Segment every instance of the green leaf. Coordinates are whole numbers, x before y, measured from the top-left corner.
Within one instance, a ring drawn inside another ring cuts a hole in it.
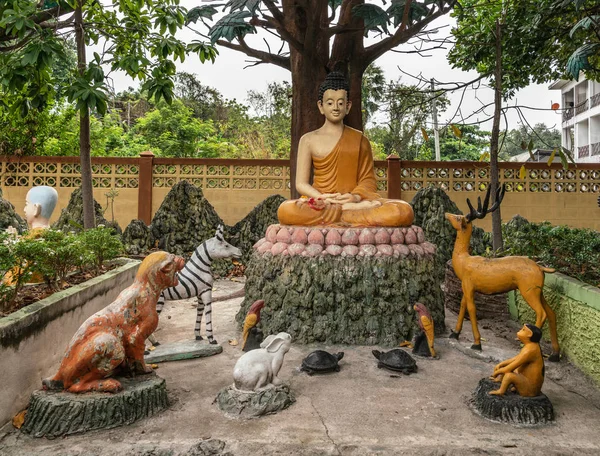
[[[520,146],[523,151],[527,150],[527,143],[523,140],[522,139]]]
[[[594,15],[596,16],[592,16],[586,17],[580,20],[571,30],[569,34],[569,35],[572,39],[574,35],[580,28],[582,28],[586,30],[595,25],[595,22],[599,22],[600,20],[600,15]]]
[[[566,65],[567,72],[575,81],[579,81],[579,75],[581,71],[592,68],[588,58],[595,53],[595,49],[600,46],[600,43],[588,43],[579,47],[569,58]]]
[[[209,32],[211,43],[214,44],[220,39],[225,39],[232,42],[234,38],[242,37],[249,33],[256,33],[255,27],[245,21],[245,19],[251,17],[251,13],[244,11],[239,11],[230,14],[222,18],[213,26]]]
[[[230,12],[232,13],[239,9],[241,11],[246,8],[253,15],[260,6],[261,0],[231,0],[226,4],[224,9],[230,8]]]
[[[361,17],[364,21],[365,34],[370,30],[374,30],[382,32],[389,33],[387,26],[389,22],[388,14],[379,6],[371,4],[361,4],[353,7],[352,14],[356,17]]]
[[[203,6],[195,7],[188,11],[185,22],[186,26],[191,23],[195,23],[201,18],[206,18],[212,20],[213,15],[217,14],[217,9],[209,5]]]
[[[560,159],[563,167],[564,169],[568,170],[569,166],[567,159],[564,152],[564,148],[561,148],[559,151],[560,155]]]

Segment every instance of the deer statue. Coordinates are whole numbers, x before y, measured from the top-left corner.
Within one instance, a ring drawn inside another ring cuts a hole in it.
[[[462,327],[466,310],[471,321],[474,342],[470,349],[481,350],[481,339],[477,324],[474,293],[492,294],[506,292],[518,289],[524,299],[536,314],[536,326],[540,329],[548,317],[553,352],[549,359],[551,361],[559,361],[560,356],[555,313],[548,305],[543,295],[544,272],[552,273],[556,270],[543,267],[527,257],[513,256],[498,258],[487,258],[469,255],[469,245],[472,232],[472,220],[481,219],[498,208],[504,196],[505,186],[498,188],[494,204],[488,209],[491,188],[489,187],[482,206],[481,198],[478,198],[478,209],[475,211],[468,198],[467,201],[470,211],[466,216],[446,213],[445,217],[457,232],[452,258],[452,264],[457,277],[461,280],[463,295],[456,327],[449,337],[458,340]]]

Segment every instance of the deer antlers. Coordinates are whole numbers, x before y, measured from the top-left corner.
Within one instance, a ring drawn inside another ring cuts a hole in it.
[[[483,219],[487,214],[492,212],[498,208],[504,196],[506,188],[505,183],[497,189],[495,201],[491,208],[489,210],[488,208],[490,196],[491,186],[488,187],[484,201],[482,206],[481,198],[478,196],[478,207],[476,211],[474,208],[467,197],[467,204],[471,212],[465,216],[466,221],[470,222],[475,219]]]

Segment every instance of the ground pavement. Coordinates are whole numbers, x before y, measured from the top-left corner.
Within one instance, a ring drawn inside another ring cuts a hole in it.
[[[277,414],[247,421],[226,418],[212,403],[219,390],[232,383],[232,369],[241,352],[240,346],[229,345],[229,340],[240,339],[240,332],[233,319],[243,298],[217,302],[213,307],[214,336],[225,348],[222,354],[207,358],[159,364],[157,373],[166,379],[173,405],[161,414],[126,427],[51,440],[30,438],[7,425],[0,432],[0,455],[23,456],[47,455],[92,456],[116,455],[125,456],[281,455],[501,455],[506,454],[539,455],[600,455],[600,396],[597,389],[565,361],[558,367],[549,364],[544,391],[554,404],[557,420],[555,425],[542,428],[519,428],[487,421],[474,414],[467,406],[467,400],[480,378],[491,374],[493,363],[469,356],[470,326],[467,321],[460,341],[464,344],[461,351],[445,338],[436,339],[436,348],[441,360],[418,360],[419,372],[410,376],[398,375],[377,368],[371,350],[377,347],[315,346],[294,345],[286,357],[279,376],[289,383],[298,401],[288,409]],[[195,318],[194,300],[166,303],[157,335],[162,343],[192,338]],[[315,348],[345,352],[341,372],[313,377],[297,371],[303,357]],[[508,329],[506,338],[495,336],[482,320],[484,354],[508,358],[519,350]],[[215,295],[226,295],[240,289],[243,283],[220,281],[215,284]],[[455,316],[447,315],[448,327],[454,324]]]

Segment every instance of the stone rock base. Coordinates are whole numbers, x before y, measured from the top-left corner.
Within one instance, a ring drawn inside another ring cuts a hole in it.
[[[165,380],[153,374],[127,378],[117,378],[122,384],[123,390],[116,394],[106,393],[95,393],[77,394],[62,392],[38,390],[32,394],[22,430],[35,437],[43,437],[54,438],[71,434],[100,429],[107,429],[130,424],[143,418],[152,416],[166,409],[169,405]]]
[[[403,258],[391,256],[362,256],[348,257],[327,255],[317,257],[263,254],[255,252],[246,271],[246,297],[236,318],[241,326],[251,304],[261,298],[267,303],[261,313],[261,328],[265,335],[286,332],[291,335],[295,343],[315,343],[396,346],[404,340],[410,340],[415,327],[415,313],[412,306],[417,302],[425,304],[431,313],[438,335],[445,330],[443,297],[440,285],[443,279],[443,267],[433,254],[408,256]]]
[[[546,395],[542,394],[535,397],[523,397],[513,392],[508,392],[502,396],[489,395],[489,392],[498,388],[501,385],[487,378],[480,379],[480,381],[471,399],[470,404],[475,411],[482,416],[493,421],[520,426],[534,426],[545,425],[553,423],[555,418],[552,404]]]
[[[232,385],[221,390],[218,394],[215,400],[219,409],[231,417],[252,418],[274,413],[285,409],[294,403],[296,399],[287,385],[274,386],[257,392],[249,391],[240,391]]]

